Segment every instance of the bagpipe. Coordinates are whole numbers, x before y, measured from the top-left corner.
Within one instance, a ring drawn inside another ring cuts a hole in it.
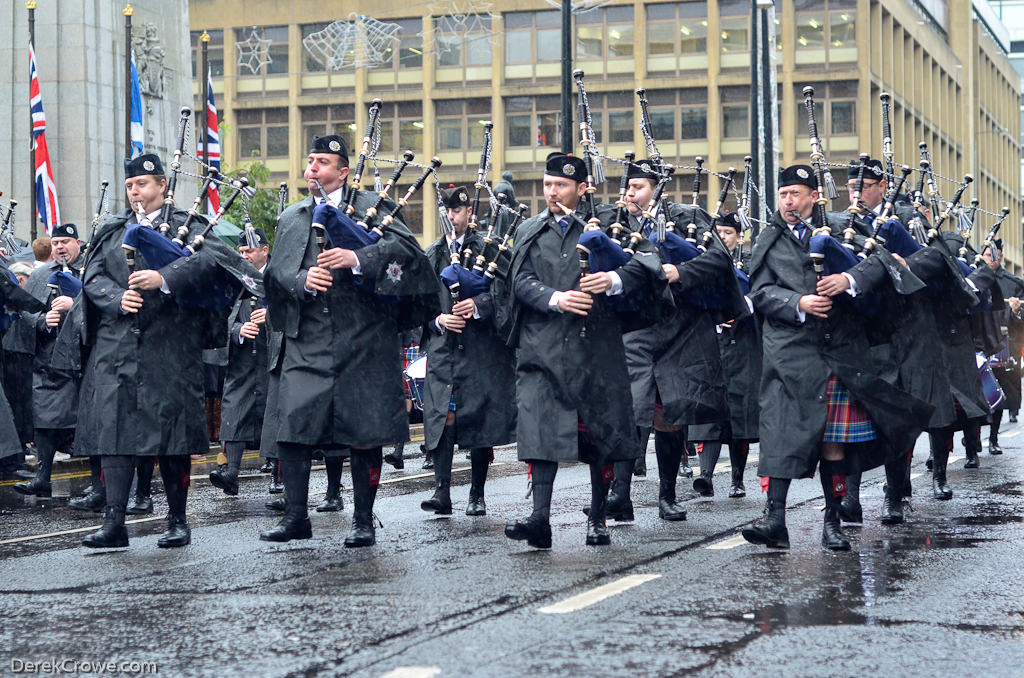
[[[16,239],[13,232],[15,215],[15,209],[18,203],[17,200],[11,199],[6,213],[2,217],[2,222],[0,222],[0,246],[6,254],[3,258],[4,261],[8,261],[22,253],[24,249],[22,245]],[[4,211],[0,207],[0,215]]]

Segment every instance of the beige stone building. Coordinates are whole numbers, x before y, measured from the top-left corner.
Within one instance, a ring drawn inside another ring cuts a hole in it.
[[[385,101],[380,155],[394,157],[410,147],[421,161],[439,155],[443,182],[470,182],[475,178],[484,121],[495,121],[492,183],[504,169],[514,172],[516,197],[536,210],[541,207],[540,180],[544,156],[560,147],[560,12],[543,0],[402,2],[278,2],[271,0],[190,0],[190,15],[195,62],[202,30],[209,31],[215,94],[223,123],[222,152],[228,166],[260,157],[296,194],[310,137],[333,130],[356,142],[362,137],[368,103],[376,97]],[[829,162],[845,163],[864,151],[881,154],[880,91],[892,93],[895,160],[918,165],[918,142],[928,142],[937,171],[948,178],[973,173],[982,207],[996,213],[1005,204],[1013,210],[1004,232],[1011,261],[1021,263],[1019,79],[1006,56],[999,23],[984,12],[987,2],[966,0],[776,0],[774,21],[779,103],[779,160],[782,165],[807,160],[809,149],[801,88],[815,85],[819,124]],[[644,153],[635,88],[646,88],[659,147],[670,162],[692,166],[694,156],[704,156],[708,168],[741,167],[750,149],[750,1],[654,2],[617,0],[575,16],[574,66],[585,71],[601,153],[620,158],[629,148]],[[366,34],[358,15],[398,27],[393,37],[367,46],[358,40],[323,40],[323,35]],[[411,210],[426,242],[437,236],[437,210],[419,203]],[[236,42],[267,40],[265,53],[239,52]],[[351,59],[366,60],[379,48],[384,61],[377,66],[352,68]],[[683,174],[671,188],[675,198],[689,191],[690,179]],[[453,19],[452,9],[476,8],[477,14]],[[946,182],[939,187],[948,198],[956,186]],[[845,196],[831,206],[845,209]],[[338,49],[351,44],[348,57]]]

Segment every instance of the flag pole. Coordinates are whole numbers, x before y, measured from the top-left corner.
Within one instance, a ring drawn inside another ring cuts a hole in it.
[[[125,18],[125,103],[124,120],[125,124],[124,135],[124,159],[131,159],[132,154],[131,131],[131,108],[132,98],[131,94],[132,28],[132,17],[134,10],[128,2],[122,12]]]
[[[35,154],[34,123],[30,104],[30,123],[29,127],[30,135],[30,207],[29,211],[31,215],[30,220],[30,228],[31,240],[34,241],[38,236],[37,224],[38,218],[36,205],[35,176]],[[34,50],[35,30],[35,16],[36,4],[35,0],[27,0],[26,7],[28,11],[28,20],[30,43]]]
[[[201,126],[203,138],[202,155],[204,165],[209,166],[209,135],[208,122],[209,83],[208,44],[210,40],[209,35],[205,29],[199,39],[201,43],[201,72],[200,76],[202,81]]]

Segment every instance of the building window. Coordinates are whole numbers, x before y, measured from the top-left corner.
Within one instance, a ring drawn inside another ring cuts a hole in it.
[[[513,147],[559,147],[559,129],[560,97],[556,95],[544,95],[535,97],[510,97],[505,100],[506,117],[505,121],[508,132],[508,146]]]
[[[673,56],[707,54],[707,2],[682,2],[678,3],[650,4],[646,6],[647,18],[647,39],[649,56]]]
[[[287,108],[269,108],[267,109],[243,109],[237,111],[236,116],[238,148],[238,159],[243,162],[255,158],[265,159],[269,158],[288,157],[289,153],[288,143],[289,129]]]
[[[484,123],[491,119],[490,99],[481,98],[477,99],[442,100],[435,102],[438,132],[438,149],[442,151],[455,151],[482,148],[483,142]]]
[[[491,35],[491,20],[489,16],[479,15],[471,15],[464,25],[450,17],[435,17],[435,30],[438,49],[438,67],[460,67],[489,66],[492,62]],[[468,31],[462,29],[466,26],[470,27]]]
[[[824,50],[834,58],[844,53],[837,50],[843,50],[847,56],[856,53],[851,51],[856,49],[854,20],[856,11],[856,0],[831,0],[825,1],[797,0],[795,4],[796,16],[796,49],[809,51]]]
[[[423,53],[422,30],[422,21],[419,17],[410,19],[388,19],[388,23],[395,23],[399,25],[399,29],[394,38],[392,45],[385,50],[383,62],[375,68],[386,70],[399,69],[417,69],[422,68]],[[398,58],[393,58],[397,52]]]
[[[288,26],[267,26],[265,27],[255,27],[256,33],[263,39],[272,41],[268,47],[267,57],[269,57],[269,63],[264,64],[254,73],[246,66],[240,68],[239,75],[243,77],[252,77],[283,74],[288,73]],[[236,34],[239,40],[245,40],[251,33],[251,29],[240,29]]]
[[[223,30],[213,30],[208,32],[210,38],[207,49],[208,64],[213,77],[221,77],[224,73],[224,47]],[[191,31],[192,55],[192,73],[194,79],[198,78],[202,59],[202,44],[199,39],[204,31]]]
[[[422,104],[418,101],[410,102],[385,103],[381,110],[381,139],[379,153],[395,159],[407,150],[411,150],[419,157],[423,152],[423,129]]]
[[[626,58],[632,58],[634,54],[633,6],[617,6],[583,12],[576,16],[576,58],[580,60],[596,60]]]
[[[856,135],[856,101],[858,85],[857,81],[839,81],[827,83],[812,83],[814,90],[815,118],[819,132],[826,144],[829,136]],[[798,114],[796,133],[806,135],[808,118],[802,90],[804,85],[800,85],[796,90]]]
[[[595,137],[595,141],[600,144],[633,144],[636,121],[633,108],[634,100],[634,94],[630,91],[609,93],[595,93],[588,96],[591,108],[591,114]]]
[[[750,134],[749,105],[750,87],[720,87],[722,118],[722,137],[726,139],[749,138]]]
[[[354,118],[354,104],[341,104],[339,105],[302,107],[301,111],[304,151],[312,147],[313,137],[334,134],[340,135],[344,140],[351,156],[358,153],[358,149],[354,149],[353,142],[357,134],[361,132]]]
[[[505,61],[510,64],[521,63],[535,63],[539,61],[559,61],[561,57],[561,18],[558,9],[532,12],[514,12],[504,14],[505,40]]]
[[[326,67],[324,63],[327,57],[322,54],[314,54],[303,42],[303,70],[307,73],[321,73],[326,71]],[[316,23],[314,24],[306,24],[300,26],[301,34],[303,41],[312,34],[317,33],[325,29],[329,23]]]
[[[734,54],[749,51],[749,25],[751,6],[748,0],[721,0],[720,5],[720,50],[722,54]]]

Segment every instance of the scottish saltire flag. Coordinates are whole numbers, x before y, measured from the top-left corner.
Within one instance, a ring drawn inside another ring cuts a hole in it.
[[[208,99],[206,103],[207,111],[207,128],[205,132],[208,143],[208,161],[210,166],[219,171],[220,167],[220,153],[217,110],[215,106],[211,71],[208,69],[207,82]],[[208,214],[216,214],[220,207],[218,187],[212,184],[208,192],[207,209]],[[201,145],[198,152],[202,153],[203,149]]]
[[[132,150],[131,157],[133,158],[144,153],[144,133],[142,115],[142,106],[139,79],[133,51],[131,58],[131,126],[130,124]]]
[[[45,136],[46,124],[37,72],[36,62],[33,45],[29,42],[30,70],[30,99],[35,169],[36,207],[39,219],[44,223],[46,234],[50,233],[54,225],[61,223],[54,180]]]

